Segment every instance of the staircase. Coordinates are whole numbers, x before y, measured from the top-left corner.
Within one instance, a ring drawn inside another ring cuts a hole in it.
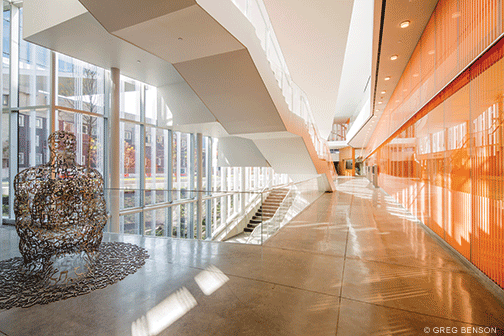
[[[290,189],[284,188],[280,188],[272,190],[264,201],[256,213],[249,222],[246,228],[244,228],[244,232],[251,232],[260,224],[264,221],[271,219],[277,210],[287,194]]]

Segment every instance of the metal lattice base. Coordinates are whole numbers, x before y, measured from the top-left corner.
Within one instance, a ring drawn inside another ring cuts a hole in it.
[[[63,285],[47,285],[52,282],[47,280],[48,275],[53,273],[44,272],[44,276],[34,274],[28,275],[22,258],[18,257],[0,261],[0,309],[9,309],[15,307],[28,307],[38,304],[45,304],[89,293],[94,290],[104,288],[123,279],[128,275],[134,273],[144,265],[146,260],[149,256],[146,250],[133,244],[118,242],[111,243],[101,243],[94,267],[83,276]]]

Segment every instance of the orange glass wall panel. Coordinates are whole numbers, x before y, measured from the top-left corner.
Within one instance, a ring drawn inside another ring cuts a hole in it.
[[[379,180],[380,186],[442,238],[504,289],[504,38],[499,37],[503,29],[504,0],[446,0],[441,0],[404,73],[392,97],[399,97],[400,102],[389,103],[381,120],[386,127],[375,132],[367,149],[368,153],[375,152],[368,160],[378,165],[380,173]],[[421,73],[420,80],[413,76],[419,68]],[[434,46],[435,53],[428,54]],[[434,61],[428,57],[434,55]],[[399,132],[394,132],[403,125]]]
[[[471,81],[471,97],[470,106],[471,112],[470,133],[472,144],[472,209],[473,237],[472,248],[473,262],[483,271],[492,277],[496,277],[502,285],[503,280],[504,256],[504,233],[503,228],[504,206],[503,202],[504,198],[503,135],[504,61],[503,59]]]
[[[460,14],[457,1],[443,1],[438,4],[435,17],[436,23],[436,69],[436,87],[441,88],[457,75],[458,53],[457,49],[459,18]]]
[[[465,257],[470,259],[471,212],[471,143],[468,131],[471,118],[469,105],[471,94],[470,90],[471,86],[467,85],[449,98],[442,105],[444,112],[444,133],[447,143],[445,155],[445,205],[444,210],[445,240]]]
[[[476,67],[471,81],[445,99],[427,114],[379,149],[370,159],[378,164],[380,173],[379,181],[380,186],[459,252],[504,289],[504,65],[504,39],[500,47],[500,59],[482,72]]]

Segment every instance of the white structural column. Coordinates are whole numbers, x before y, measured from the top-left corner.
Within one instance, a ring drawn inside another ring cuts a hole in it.
[[[111,90],[111,105],[109,121],[110,137],[110,171],[110,197],[109,199],[110,205],[109,209],[111,214],[110,231],[116,233],[120,232],[119,210],[120,208],[120,174],[120,94],[120,70],[116,68],[111,68],[112,89]]]
[[[201,133],[197,133],[196,138],[196,163],[197,179],[196,183],[197,197],[197,217],[196,215],[197,227],[196,238],[201,240],[202,234],[202,225],[203,203],[203,195],[204,197],[203,188],[203,162],[202,158],[203,136]]]

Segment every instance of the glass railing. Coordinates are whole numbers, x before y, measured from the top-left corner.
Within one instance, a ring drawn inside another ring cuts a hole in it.
[[[313,116],[306,93],[293,82],[279,44],[273,29],[264,4],[261,0],[232,0],[233,2],[254,26],[257,35],[279,85],[290,109],[293,113],[305,120],[307,128],[310,132],[311,138],[317,152],[319,158],[331,162],[329,149],[325,140],[320,137]]]
[[[244,192],[238,191],[216,191],[144,189],[104,189],[108,212],[108,221],[105,231],[110,232],[157,237],[225,241],[253,244],[262,244],[290,220],[323,193],[321,185],[323,174],[306,181],[265,188],[261,190]],[[280,200],[273,207],[269,198],[279,190],[284,190]],[[117,215],[111,215],[114,211]]]
[[[212,240],[227,234],[232,234],[234,228],[245,215],[251,211],[251,207],[262,204],[262,190],[248,192],[230,191],[204,191],[184,189],[180,190],[148,189],[105,189],[105,195],[109,216],[106,231],[113,232],[148,236]],[[114,211],[119,215],[111,216]]]

